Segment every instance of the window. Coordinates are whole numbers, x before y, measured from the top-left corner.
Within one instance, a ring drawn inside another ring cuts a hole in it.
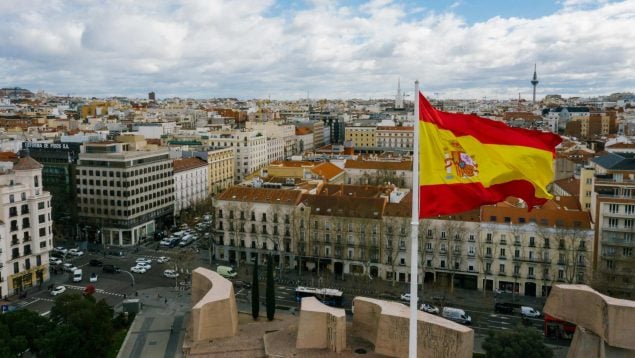
[[[499,267],[499,272],[503,274],[505,273],[505,264],[500,264]]]
[[[558,279],[560,280],[564,280],[564,270],[560,269],[558,271]]]
[[[612,260],[606,260],[606,268],[609,269],[614,269],[614,261]]]
[[[632,256],[633,252],[633,249],[631,248],[623,248],[623,256],[628,257]]]
[[[506,256],[506,250],[505,248],[501,248],[500,251],[500,257],[503,258]]]
[[[529,277],[533,277],[534,275],[534,267],[529,267],[528,270],[528,275]]]
[[[618,213],[619,209],[619,205],[617,204],[609,204],[609,212],[612,213]]]
[[[609,218],[609,227],[614,228],[618,226],[618,219],[616,218]]]

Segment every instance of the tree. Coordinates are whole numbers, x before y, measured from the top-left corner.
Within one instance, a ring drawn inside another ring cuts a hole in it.
[[[534,328],[518,325],[514,330],[490,331],[488,336],[484,341],[482,346],[486,353],[486,358],[505,358],[509,357],[524,358],[548,358],[553,357],[553,351],[544,344],[542,334]]]
[[[114,330],[112,321],[113,317],[113,309],[103,300],[96,302],[93,297],[84,297],[79,294],[68,294],[57,297],[51,311],[50,318],[55,327],[45,335],[43,347],[46,347],[45,357],[77,356],[85,356],[89,351],[91,356],[105,356],[113,340]]]
[[[460,270],[463,258],[461,250],[462,246],[461,242],[462,236],[465,230],[465,226],[463,222],[449,219],[444,221],[442,230],[444,231],[448,240],[446,252],[447,258],[447,268],[450,274],[449,291],[452,295],[454,287],[454,279],[456,272]],[[445,244],[441,242],[442,251]]]
[[[272,257],[270,253],[267,262],[267,270],[266,293],[266,307],[267,318],[270,322],[274,319],[275,311],[275,291],[274,278]]]
[[[260,306],[259,301],[259,291],[258,268],[258,255],[257,255],[254,263],[253,272],[251,297],[252,299],[252,316],[254,320],[257,320],[259,316],[259,310]]]
[[[42,343],[42,337],[52,328],[49,321],[35,312],[26,310],[20,310],[5,314],[0,316],[0,347],[4,347],[0,352],[0,357],[18,356],[28,349],[36,355],[40,352],[44,351],[45,347]]]

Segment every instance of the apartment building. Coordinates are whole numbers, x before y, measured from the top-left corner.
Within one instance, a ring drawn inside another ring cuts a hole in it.
[[[183,158],[196,157],[207,162],[208,164],[208,194],[211,195],[220,193],[234,184],[235,164],[235,157],[234,148],[230,147],[219,147],[215,148],[209,147],[201,147],[200,150],[192,151],[183,151],[182,154]]]
[[[234,178],[235,182],[240,182],[248,175],[264,167],[267,163],[267,141],[266,137],[261,131],[248,129],[238,130],[231,130],[226,129],[222,130],[209,132],[208,137],[208,144],[217,148],[232,148],[234,152],[235,163],[234,170]]]
[[[77,201],[80,224],[93,233],[95,239],[104,245],[127,246],[137,245],[140,241],[154,233],[157,227],[172,216],[174,209],[174,186],[172,162],[169,157],[168,149],[146,144],[142,136],[119,136],[118,142],[110,141],[82,144],[77,167]]]
[[[595,248],[597,256],[592,264],[597,272],[596,284],[598,288],[610,294],[628,298],[632,298],[635,294],[635,259],[633,255],[635,250],[635,153],[610,153],[603,156],[595,158],[591,161],[591,167],[586,169],[588,173],[594,172],[593,180],[593,188],[590,211],[595,223]]]
[[[346,126],[345,129],[345,140],[350,141],[353,143],[354,148],[361,150],[374,148],[377,146],[376,135],[376,127],[372,126]]]
[[[265,257],[270,253],[275,255],[274,260],[278,266],[282,262],[283,267],[296,267],[292,263],[295,258],[293,243],[296,222],[294,213],[301,197],[301,190],[288,190],[256,188],[233,186],[215,198],[216,218],[214,232],[215,241],[214,256],[220,260],[228,260],[238,265],[253,262],[259,254],[258,262],[264,262]]]
[[[49,253],[52,248],[53,240],[51,213],[51,196],[49,192],[42,189],[42,170],[43,166],[30,157],[19,158],[13,153],[0,153],[0,199],[2,203],[0,210],[0,298],[19,293],[29,288],[39,286],[49,279]]]
[[[377,147],[383,150],[390,151],[412,152],[414,143],[414,132],[413,127],[405,126],[401,127],[397,126],[377,126],[376,133]]]
[[[275,122],[254,122],[250,121],[245,124],[248,129],[263,131],[268,139],[268,140],[273,138],[278,139],[282,139],[284,142],[284,150],[282,160],[292,155],[297,154],[297,146],[295,134],[295,125],[280,124]],[[276,160],[278,159],[270,159],[270,161]]]
[[[410,282],[411,193],[383,186],[327,185],[318,186],[299,196],[292,190],[248,188],[231,188],[219,197],[217,208],[225,215],[230,209],[233,219],[224,216],[223,223],[217,222],[216,233],[225,238],[216,253],[223,257],[248,259],[254,250],[248,250],[249,245],[255,245],[261,254],[280,251],[270,249],[273,242],[269,237],[271,232],[286,233],[283,260],[285,267],[311,271],[324,275],[368,275],[389,281]],[[588,213],[580,209],[574,197],[560,197],[530,212],[519,202],[506,202],[450,217],[421,220],[419,230],[420,281],[477,290],[506,290],[520,295],[546,296],[555,283],[588,283],[592,280],[593,234]],[[266,221],[276,210],[284,213],[288,227],[272,228],[273,223]],[[240,217],[251,218],[251,233],[258,239],[242,243],[239,239],[248,237],[249,225],[244,229]],[[273,209],[273,203],[281,204],[279,200],[286,200],[285,210]],[[239,236],[227,245],[227,238],[237,231]],[[237,217],[237,206],[244,215]],[[262,241],[271,242],[270,246],[262,246]],[[291,195],[288,199],[278,199],[284,195]],[[261,198],[254,204],[254,198]]]
[[[314,136],[310,129],[305,127],[296,128],[296,138],[298,145],[298,149],[300,153],[313,150],[314,148]]]
[[[386,183],[394,184],[398,187],[403,188],[412,188],[412,160],[408,158],[394,158],[368,157],[370,158],[349,159],[345,161],[344,169],[346,172],[346,184],[357,185],[382,185]]]
[[[174,193],[174,215],[178,217],[182,209],[186,209],[204,200],[208,197],[208,188],[209,168],[206,162],[196,157],[183,159],[173,161]]]
[[[313,136],[312,142],[313,146],[312,148],[318,148],[322,147],[325,143],[324,136],[325,133],[324,128],[324,122],[320,120],[311,120],[307,121],[296,122],[295,126],[298,130],[304,128],[309,129]],[[305,146],[305,150],[309,150],[306,148]]]

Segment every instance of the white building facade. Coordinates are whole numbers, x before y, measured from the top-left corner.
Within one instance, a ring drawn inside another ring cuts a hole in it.
[[[188,208],[206,199],[208,195],[208,188],[209,168],[206,162],[196,157],[173,161],[174,179],[174,191],[175,199],[174,212],[176,216],[184,209]]]
[[[51,211],[51,194],[42,188],[42,165],[29,157],[0,161],[0,199],[3,203],[0,207],[0,298],[19,293],[32,287],[41,286],[44,281],[49,281],[49,253],[52,248],[53,242]]]

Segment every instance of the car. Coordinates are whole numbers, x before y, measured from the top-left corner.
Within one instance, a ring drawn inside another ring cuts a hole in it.
[[[67,252],[72,256],[82,256],[84,253],[78,249],[71,249]]]
[[[141,257],[135,260],[136,263],[145,263],[149,264],[153,261],[152,260],[147,258]]]
[[[180,275],[174,270],[170,269],[165,269],[163,273],[164,277],[169,278],[176,278]]]
[[[526,306],[521,306],[521,316],[529,318],[529,317],[534,318],[540,317],[541,313],[537,310],[534,309],[534,308]]]
[[[94,285],[90,284],[86,286],[83,292],[83,295],[86,296],[90,296],[94,294],[96,290],[96,288]]]
[[[94,283],[92,282],[97,282],[98,278],[98,274],[94,272],[90,274],[89,282]]]
[[[162,256],[157,259],[158,264],[159,263],[166,263],[170,261],[170,258],[168,257]]]
[[[436,307],[427,303],[423,303],[420,307],[420,310],[428,313],[435,314],[439,314],[439,309]]]
[[[56,296],[65,292],[66,291],[66,287],[64,286],[58,286],[51,290],[51,294],[52,296]]]
[[[145,269],[147,271],[151,269],[151,265],[146,263],[138,263],[137,262],[136,267],[141,267]]]
[[[59,247],[55,247],[54,250],[55,251],[64,255],[66,255],[68,252],[69,251],[65,248],[61,246],[57,246]]]
[[[500,302],[496,302],[498,303],[495,303],[494,311],[497,313],[512,314],[514,313],[514,305],[510,303]]]
[[[120,268],[111,264],[104,264],[102,268],[102,272],[105,273],[116,273],[120,272]]]
[[[147,270],[144,268],[139,266],[135,266],[130,269],[131,272],[136,273],[142,274],[146,272]]]
[[[61,259],[53,257],[49,257],[49,263],[53,265],[61,265],[63,263]]]
[[[234,287],[240,289],[251,289],[251,283],[245,281],[237,280],[233,282]]]
[[[405,294],[401,294],[400,298],[402,302],[408,303],[410,302],[411,294],[409,293],[403,293]]]
[[[103,262],[99,260],[95,259],[91,259],[89,262],[89,265],[95,267],[99,267],[103,266]]]
[[[64,271],[71,272],[75,271],[78,268],[71,263],[64,263],[63,266]]]

